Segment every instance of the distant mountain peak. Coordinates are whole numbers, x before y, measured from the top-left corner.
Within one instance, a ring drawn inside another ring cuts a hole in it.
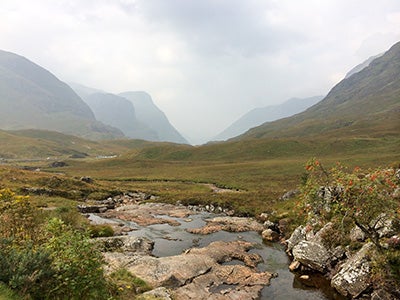
[[[30,128],[55,130],[64,133],[77,135],[83,137],[94,139],[122,137],[122,132],[117,129],[106,126],[96,120],[93,113],[87,104],[65,83],[60,80],[47,70],[24,57],[10,52],[0,50],[0,128],[5,129],[26,129]]]
[[[292,98],[279,105],[275,105],[255,108],[250,111],[241,117],[213,139],[216,141],[229,139],[244,133],[248,130],[252,128],[260,125],[266,122],[270,122],[275,120],[293,115],[302,111],[306,109],[321,100],[324,96],[313,96],[315,97],[301,98]]]

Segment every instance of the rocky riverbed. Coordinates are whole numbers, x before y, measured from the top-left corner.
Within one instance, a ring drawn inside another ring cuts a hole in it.
[[[203,209],[157,203],[144,203],[123,205],[98,214],[90,214],[90,219],[96,223],[108,223],[115,228],[126,228],[119,231],[126,235],[97,239],[103,249],[108,271],[123,267],[145,280],[154,287],[153,293],[164,299],[333,299],[332,289],[324,291],[313,288],[313,280],[305,280],[291,273],[288,268],[289,260],[282,246],[276,243],[264,244],[260,233],[268,228],[253,219],[234,217],[207,212]]]

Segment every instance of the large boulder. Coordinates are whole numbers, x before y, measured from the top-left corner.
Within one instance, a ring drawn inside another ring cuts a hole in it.
[[[371,243],[367,243],[353,256],[343,263],[338,272],[334,275],[331,281],[331,285],[344,296],[350,296],[354,298],[358,296],[370,286],[371,272],[370,257],[371,251],[373,251],[375,246]]]
[[[316,242],[310,241],[302,241],[295,245],[292,252],[295,260],[299,262],[303,265],[307,267],[320,272],[324,272],[328,269],[331,258],[331,253],[321,244]]]

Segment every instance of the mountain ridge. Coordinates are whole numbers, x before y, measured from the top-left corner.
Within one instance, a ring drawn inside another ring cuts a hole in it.
[[[14,53],[0,50],[0,128],[8,130],[25,129],[31,128],[56,130],[68,134],[74,134],[82,137],[94,139],[122,137],[124,135],[118,129],[107,126],[96,120],[92,111],[68,85],[60,80],[50,72],[42,67],[24,57]]]
[[[395,134],[400,131],[399,115],[400,103],[400,42],[394,45],[383,55],[375,59],[366,67],[360,71],[341,81],[333,87],[325,98],[305,111],[294,116],[267,123],[252,129],[236,139],[312,136],[318,134],[334,134],[340,131],[349,134],[370,136],[368,135]]]
[[[293,115],[302,111],[319,101],[324,97],[322,96],[313,96],[315,97],[301,98],[291,98],[280,104],[276,105],[255,108],[244,115],[233,123],[213,139],[216,141],[229,139],[244,133],[248,130],[254,127],[259,126],[266,122],[274,121],[275,120]]]

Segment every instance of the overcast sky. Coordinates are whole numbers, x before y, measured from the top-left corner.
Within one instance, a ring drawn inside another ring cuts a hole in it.
[[[63,81],[73,82],[115,93],[132,90],[144,90],[151,94],[155,103],[164,111],[173,125],[194,143],[201,143],[216,135],[248,111],[256,107],[278,104],[292,97],[304,97],[325,94],[353,67],[371,56],[387,50],[391,45],[400,40],[400,0],[169,0],[0,0],[0,48],[22,55],[48,69]]]

